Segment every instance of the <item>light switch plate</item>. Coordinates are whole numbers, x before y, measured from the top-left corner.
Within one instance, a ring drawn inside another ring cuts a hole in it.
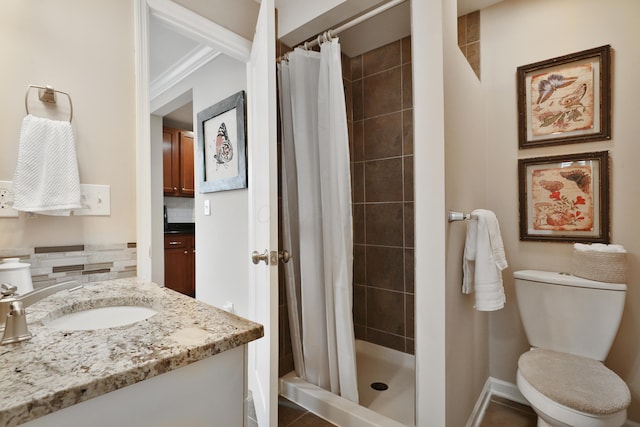
[[[209,199],[205,199],[204,202],[204,215],[206,216],[210,216],[211,214],[211,208],[210,201]]]
[[[19,217],[19,212],[12,208],[14,199],[12,181],[0,181],[0,217]]]
[[[81,203],[84,208],[73,210],[73,216],[110,216],[110,185],[105,185],[81,184]]]

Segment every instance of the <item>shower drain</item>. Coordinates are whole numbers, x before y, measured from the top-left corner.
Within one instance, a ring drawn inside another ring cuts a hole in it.
[[[378,391],[384,391],[388,389],[389,388],[387,384],[380,382],[375,382],[371,384],[371,388]]]

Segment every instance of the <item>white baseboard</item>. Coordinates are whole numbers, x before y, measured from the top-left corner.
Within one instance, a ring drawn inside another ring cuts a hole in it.
[[[481,424],[487,407],[490,401],[491,395],[491,378],[488,378],[485,384],[469,418],[466,424],[466,427],[479,427]]]
[[[489,377],[488,381],[491,385],[491,396],[497,396],[502,397],[512,401],[526,405],[529,405],[529,403],[519,390],[516,384],[501,380],[491,377]]]
[[[525,405],[529,405],[529,403],[520,392],[518,388],[515,384],[491,377],[489,377],[486,382],[477,400],[473,410],[467,422],[466,427],[479,427],[482,421],[484,414],[492,396],[498,396]],[[640,423],[631,420],[627,420],[623,427],[640,427]]]

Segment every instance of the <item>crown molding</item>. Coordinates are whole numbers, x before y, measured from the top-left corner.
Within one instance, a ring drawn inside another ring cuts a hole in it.
[[[149,96],[151,103],[164,92],[178,83],[200,68],[220,55],[222,52],[206,46],[200,45],[193,49],[184,56],[173,65],[163,72],[150,82]]]

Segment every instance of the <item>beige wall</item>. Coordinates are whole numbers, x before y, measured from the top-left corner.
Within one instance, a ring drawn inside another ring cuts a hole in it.
[[[88,2],[65,0],[50,2],[31,0],[11,0],[2,3],[0,14],[0,55],[3,64],[0,70],[3,91],[0,100],[0,180],[12,180],[17,157],[20,126],[25,113],[24,96],[28,84],[50,85],[71,94],[74,109],[73,126],[76,140],[81,183],[111,185],[111,216],[58,218],[41,216],[27,219],[23,213],[19,218],[0,218],[0,248],[18,248],[36,246],[125,242],[135,242],[135,137],[133,23],[133,6],[131,1],[104,0]],[[30,102],[30,111],[37,112],[39,102],[36,95]],[[59,109],[66,111],[67,99],[61,95],[58,99]]]
[[[520,242],[518,227],[517,159],[521,158],[605,150],[609,150],[611,161],[611,242],[624,245],[629,252],[629,288],[621,327],[606,364],[623,378],[630,387],[633,397],[629,415],[630,420],[640,421],[640,357],[638,336],[640,332],[640,262],[640,234],[635,217],[640,205],[637,188],[640,178],[640,169],[634,164],[640,157],[637,128],[640,106],[635,97],[640,91],[640,81],[637,76],[640,65],[640,30],[636,21],[640,13],[640,3],[635,0],[613,0],[605,2],[597,0],[508,0],[481,12],[482,66],[482,87],[486,103],[476,110],[486,119],[486,136],[480,153],[463,156],[470,163],[480,156],[487,162],[486,175],[477,177],[487,181],[481,186],[486,195],[487,208],[494,210],[500,220],[503,238],[510,267],[504,273],[507,296],[507,308],[490,316],[490,376],[514,383],[518,357],[528,346],[522,330],[514,294],[512,272],[521,269],[546,269],[560,271],[570,270],[572,245],[567,243]],[[518,150],[515,71],[518,66],[607,44],[612,45],[612,139],[607,141]],[[464,163],[457,163],[453,166],[465,172],[461,179],[473,180]]]
[[[447,209],[468,212],[478,208],[488,208],[486,178],[489,167],[485,149],[487,143],[486,136],[482,87],[477,77],[458,47],[455,2],[448,1],[445,10],[444,50],[445,62],[445,128],[446,132],[445,151],[445,189]],[[473,296],[461,294],[462,274],[462,259],[466,230],[466,222],[451,222],[446,228],[447,255],[446,278],[446,318],[447,386],[446,390],[447,426],[464,426],[489,375],[488,322],[489,314],[475,311]]]

